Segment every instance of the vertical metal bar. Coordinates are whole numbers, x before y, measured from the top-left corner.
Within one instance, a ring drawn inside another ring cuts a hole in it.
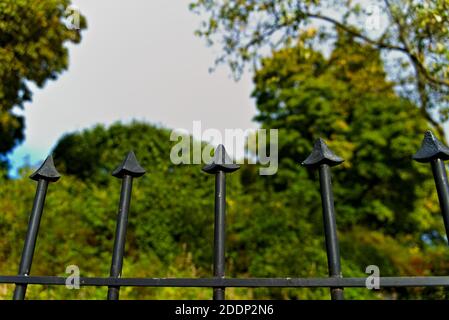
[[[323,217],[328,264],[329,274],[332,277],[342,277],[340,261],[339,243],[338,242],[335,214],[330,168],[328,164],[321,164],[319,168],[320,183],[321,197],[322,201]],[[334,300],[344,300],[343,288],[331,288],[331,298]]]
[[[216,149],[211,163],[204,166],[202,170],[207,173],[215,175],[215,209],[214,232],[214,256],[213,273],[215,278],[224,278],[225,274],[225,241],[226,199],[226,173],[230,173],[240,169],[239,165],[231,163],[232,161],[227,154],[223,145],[219,145]],[[225,300],[225,287],[221,287],[217,288],[213,288],[213,300]]]
[[[322,138],[319,138],[315,143],[311,153],[302,164],[303,165],[314,169],[319,168],[320,185],[325,236],[328,267],[330,277],[342,278],[340,262],[340,255],[336,224],[334,204],[331,177],[330,166],[335,166],[341,164],[344,160],[331,151]],[[343,288],[330,288],[331,294],[331,298],[334,300],[344,300]]]
[[[117,278],[121,277],[125,245],[129,211],[132,191],[132,186],[133,178],[139,177],[145,174],[145,170],[140,165],[133,151],[130,151],[125,158],[121,165],[116,168],[112,173],[113,176],[122,180],[121,191],[119,203],[119,208],[117,218],[115,237],[113,251],[110,273],[110,278]],[[120,288],[119,286],[109,286],[107,298],[109,300],[118,300]]]
[[[441,158],[436,158],[431,161],[431,165],[437,191],[440,206],[444,222],[447,237],[449,240],[449,187],[447,175],[444,162]]]
[[[23,275],[28,276],[30,273],[37,237],[41,218],[45,201],[48,185],[48,181],[41,179],[38,182],[36,193],[29,221],[28,228],[20,262],[19,271],[19,275]],[[26,284],[17,284],[13,296],[13,300],[23,300],[25,297],[27,286]]]
[[[122,182],[121,193],[120,198],[115,237],[112,260],[110,272],[110,277],[120,277],[122,270],[127,228],[129,211],[132,191],[132,184],[133,178],[129,175],[124,175]],[[108,287],[108,300],[118,300],[120,287]]]
[[[449,241],[449,191],[448,180],[444,163],[444,160],[449,160],[449,148],[439,141],[429,129],[424,135],[420,149],[412,156],[414,160],[422,163],[426,163],[430,162],[439,200],[441,210],[444,222],[447,237]]]
[[[226,189],[226,179],[225,172],[219,170],[215,176],[215,214],[214,237],[214,276],[220,278],[224,278],[225,274],[225,223]],[[225,300],[225,288],[213,288],[213,300]]]

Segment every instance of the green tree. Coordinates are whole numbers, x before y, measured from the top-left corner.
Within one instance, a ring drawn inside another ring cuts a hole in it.
[[[216,1],[212,0],[194,0],[190,8],[203,16],[203,22],[197,34],[207,40],[208,44],[218,43],[222,52],[215,61],[228,63],[238,78],[247,62],[253,61],[257,64],[262,56],[272,48],[279,48],[295,41],[302,32],[310,28],[319,28],[320,36],[315,48],[332,45],[335,26],[362,43],[369,44],[378,51],[385,54],[390,77],[394,79],[400,91],[419,105],[422,115],[442,133],[440,122],[448,119],[449,67],[449,0],[404,0],[364,1],[342,0],[331,1],[311,0]],[[439,114],[433,111],[438,110]]]
[[[64,22],[66,11],[70,4],[70,0],[44,0],[40,1],[26,0],[0,0],[0,137],[1,141],[0,148],[0,166],[6,164],[6,154],[24,140],[24,118],[16,112],[15,107],[23,108],[25,102],[31,101],[32,95],[30,88],[30,83],[34,83],[39,87],[43,87],[48,79],[56,79],[60,73],[68,68],[68,53],[67,42],[77,43],[81,40],[80,31],[87,26],[84,17],[80,16],[79,30],[70,30]]]
[[[274,52],[273,56],[262,60],[261,65],[254,78],[255,86],[254,93],[258,112],[256,119],[265,128],[279,128],[279,171],[276,176],[264,178],[264,184],[278,193],[286,207],[297,208],[300,219],[313,222],[310,236],[321,238],[321,214],[316,173],[312,172],[298,171],[298,164],[310,154],[315,138],[324,137],[334,151],[345,159],[344,163],[333,170],[338,228],[342,242],[343,274],[361,271],[369,264],[379,265],[383,275],[414,275],[438,273],[443,270],[432,270],[430,256],[438,266],[439,255],[448,256],[442,249],[446,246],[443,225],[429,168],[413,162],[410,158],[420,146],[422,136],[428,125],[416,105],[395,93],[393,83],[386,80],[386,76],[378,50],[370,45],[360,44],[354,37],[340,31],[332,53],[327,58],[315,50],[308,35],[302,35],[297,45]],[[415,293],[400,291],[405,296]]]

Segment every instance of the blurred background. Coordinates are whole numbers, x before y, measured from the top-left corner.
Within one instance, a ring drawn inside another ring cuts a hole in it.
[[[312,149],[314,140],[321,136],[346,161],[332,172],[344,277],[365,277],[367,265],[379,265],[381,276],[411,276],[448,275],[449,251],[430,166],[413,162],[410,157],[419,149],[424,132],[430,129],[446,144],[449,78],[449,2],[413,0],[373,1],[306,1],[284,0],[224,1],[64,0],[0,0],[0,234],[0,275],[16,275],[36,184],[27,178],[50,152],[63,178],[50,186],[33,262],[32,275],[65,275],[67,265],[78,265],[82,276],[109,276],[120,182],[109,174],[132,149],[148,173],[134,184],[123,273],[123,277],[208,277],[212,274],[213,206],[214,179],[201,171],[201,165],[173,165],[170,160],[170,130],[182,128],[192,132],[192,121],[200,120],[204,129],[279,129],[279,170],[274,176],[260,176],[257,165],[245,165],[229,177],[227,208],[227,277],[324,277],[328,275],[317,174],[300,166]],[[449,292],[441,288],[403,288],[374,291],[366,289],[345,289],[345,297],[351,299],[448,299]],[[242,289],[227,289],[229,299],[329,299],[329,289]],[[212,289],[146,288],[121,288],[121,299],[211,299]],[[83,288],[71,291],[63,287],[32,285],[26,296],[33,299],[105,299],[107,288]],[[0,285],[0,298],[10,299],[14,285]],[[230,154],[239,159],[245,154]]]

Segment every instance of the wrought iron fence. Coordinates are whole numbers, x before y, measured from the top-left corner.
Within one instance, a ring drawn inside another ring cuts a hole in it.
[[[239,165],[233,164],[222,144],[217,148],[212,162],[204,167],[203,171],[215,175],[215,209],[213,277],[207,278],[121,278],[125,243],[133,180],[145,174],[145,170],[140,166],[133,152],[128,153],[123,163],[111,174],[122,181],[113,252],[109,277],[80,277],[80,286],[108,286],[107,300],[118,300],[120,288],[125,286],[138,287],[204,287],[213,288],[213,300],[225,300],[225,288],[236,287],[275,287],[304,288],[329,287],[332,300],[344,300],[344,288],[355,287],[361,288],[366,287],[366,278],[346,278],[342,276],[331,177],[331,167],[341,164],[344,160],[331,151],[322,139],[317,139],[311,153],[302,165],[319,171],[325,240],[327,254],[329,277],[313,278],[225,278],[225,269],[226,175],[239,169]],[[39,227],[49,183],[56,181],[61,177],[54,165],[52,156],[49,156],[37,171],[29,177],[37,182],[37,187],[17,276],[0,275],[0,284],[16,284],[13,300],[25,300],[27,286],[35,284],[46,285],[66,285],[66,278],[54,276],[31,276],[30,273]],[[442,144],[431,132],[426,131],[421,147],[413,157],[415,161],[431,164],[447,237],[449,237],[449,185],[444,163],[449,157],[449,148]],[[449,276],[405,277],[379,277],[379,287],[449,287]]]

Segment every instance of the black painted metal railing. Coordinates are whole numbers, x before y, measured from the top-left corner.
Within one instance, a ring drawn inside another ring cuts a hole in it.
[[[135,287],[206,287],[213,288],[213,300],[225,300],[225,289],[231,287],[281,287],[300,288],[329,287],[332,300],[343,300],[343,288],[356,287],[361,288],[366,287],[366,278],[344,278],[341,272],[340,253],[337,232],[330,168],[345,161],[330,150],[323,140],[319,139],[315,144],[312,152],[302,164],[319,172],[325,238],[328,263],[329,277],[319,278],[225,278],[226,200],[226,175],[239,169],[239,165],[233,164],[222,144],[217,148],[212,162],[204,167],[203,171],[215,175],[215,208],[213,277],[209,278],[122,278],[121,274],[125,249],[125,243],[133,180],[145,174],[145,170],[140,166],[133,152],[128,153],[123,163],[111,174],[122,180],[122,184],[110,273],[110,277],[80,277],[80,286],[108,286],[107,300],[118,300],[120,287],[130,286]],[[60,176],[54,165],[52,157],[50,155],[42,165],[30,178],[38,182],[37,189],[31,213],[17,276],[0,275],[0,283],[17,285],[12,299],[19,300],[25,299],[27,286],[35,284],[46,285],[66,285],[66,278],[53,276],[31,276],[30,273],[39,227],[49,183],[58,181]],[[449,239],[449,185],[444,162],[449,159],[449,148],[442,144],[431,132],[427,130],[421,147],[413,157],[417,162],[430,163],[434,178],[447,235]],[[449,276],[430,276],[426,277],[379,277],[379,287],[449,287]]]

